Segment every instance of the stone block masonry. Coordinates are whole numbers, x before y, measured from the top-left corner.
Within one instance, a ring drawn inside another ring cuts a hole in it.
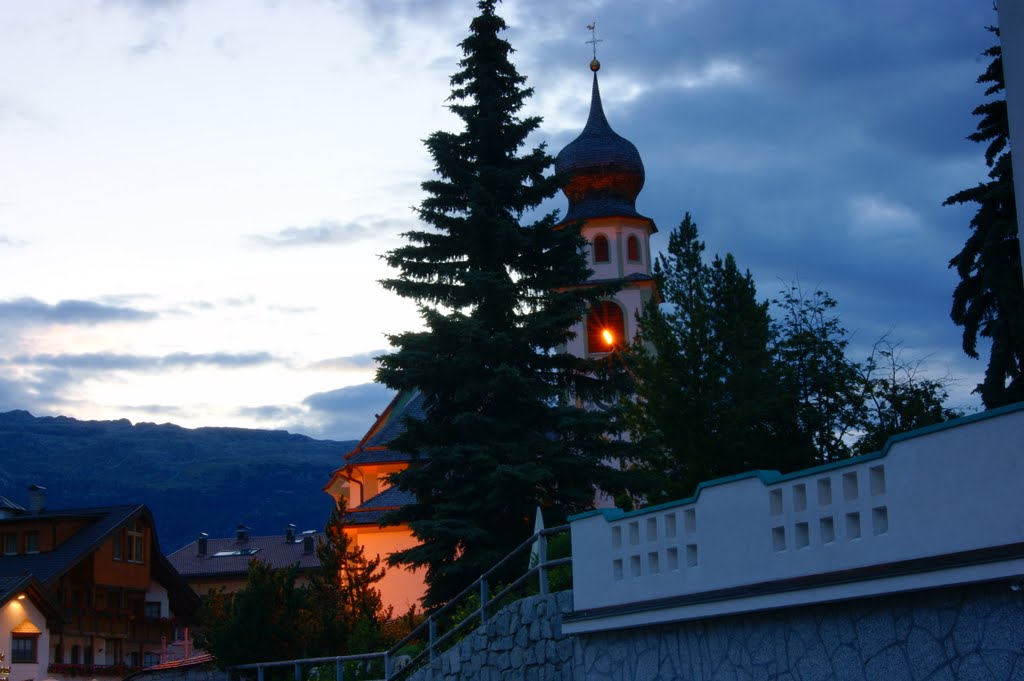
[[[555,681],[665,681],[684,678],[688,681],[955,681],[1024,681],[1024,592],[1012,592],[1009,581],[1002,581],[675,623],[572,635],[561,633],[561,617],[572,611],[571,592],[529,598],[510,605],[454,647],[408,678],[412,681]]]
[[[454,681],[458,680],[493,681],[508,679],[536,681],[563,681],[574,678],[573,671],[578,653],[575,640],[561,633],[561,617],[572,610],[572,592],[566,591],[553,594],[528,598],[515,602],[495,613],[488,622],[471,633],[454,647],[435,658],[428,666],[410,675],[409,681]]]
[[[656,681],[679,679],[698,681],[748,680],[753,681],[991,681],[1024,680],[1024,595],[1011,591],[1007,581],[756,613],[577,636],[574,680]]]

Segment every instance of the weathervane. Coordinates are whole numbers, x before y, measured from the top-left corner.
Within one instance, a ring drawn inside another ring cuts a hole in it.
[[[596,20],[587,25],[586,28],[591,31],[592,35],[591,40],[585,42],[592,45],[593,53],[593,58],[590,64],[591,71],[597,72],[600,68],[600,63],[597,59],[596,54],[596,47],[598,42],[603,42],[603,39],[596,39]]]

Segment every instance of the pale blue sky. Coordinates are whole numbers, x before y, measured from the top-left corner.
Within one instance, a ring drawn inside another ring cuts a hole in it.
[[[323,437],[357,438],[389,396],[372,382],[374,356],[386,348],[385,335],[419,326],[416,310],[375,283],[389,274],[378,256],[398,244],[432,168],[420,141],[435,129],[456,125],[443,106],[474,2],[101,0],[48,2],[0,2],[0,214],[0,411],[21,408],[38,415],[279,428]],[[732,251],[768,299],[791,279],[832,292],[861,359],[875,339],[889,330],[911,356],[927,357],[929,374],[956,377],[955,402],[973,409],[982,363],[965,359],[947,311],[956,277],[945,265],[966,239],[970,208],[941,208],[944,197],[985,178],[981,147],[966,141],[982,91],[975,83],[996,14],[979,0],[905,1],[735,0],[564,3],[541,0],[510,0],[500,6],[520,70],[537,91],[528,108],[546,119],[538,136],[554,154],[580,131],[590,100],[588,22],[597,20],[604,105],[612,128],[638,145],[648,174],[637,208],[660,226],[655,249],[687,210],[693,213],[711,253]]]

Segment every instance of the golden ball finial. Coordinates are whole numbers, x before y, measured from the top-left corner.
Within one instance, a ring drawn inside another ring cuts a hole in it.
[[[600,71],[599,70],[601,66],[600,62],[595,58],[590,63],[590,70],[594,72]]]

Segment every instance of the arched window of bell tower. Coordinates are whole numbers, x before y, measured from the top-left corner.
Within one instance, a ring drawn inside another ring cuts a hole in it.
[[[610,258],[609,251],[609,243],[607,237],[603,235],[597,235],[593,242],[594,262],[600,263],[609,262]]]
[[[627,240],[627,260],[630,262],[640,262],[641,259],[640,254],[640,243],[638,237],[635,235],[630,235]]]
[[[606,353],[611,352],[616,348],[623,348],[626,342],[625,325],[625,316],[622,308],[616,302],[605,300],[594,303],[588,311],[586,327],[587,353]]]

